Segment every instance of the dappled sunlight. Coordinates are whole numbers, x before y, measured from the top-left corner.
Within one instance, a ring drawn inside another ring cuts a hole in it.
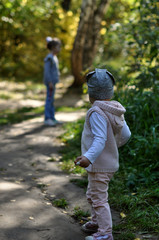
[[[27,197],[24,193],[22,196],[19,196],[14,199],[12,199],[9,201],[2,204],[3,206],[1,213],[1,221],[3,218],[3,229],[7,229],[25,226],[26,227],[40,226],[46,224],[46,222],[53,220],[54,216],[54,214],[50,215],[47,213],[51,211],[50,207],[52,206],[45,204],[45,203],[38,200],[39,199],[35,200],[34,198]],[[5,209],[8,209],[7,214],[5,214]],[[42,213],[38,210],[43,209]],[[2,225],[0,222],[0,224],[2,230]]]
[[[33,145],[37,144],[35,145],[40,144],[46,144],[46,143],[52,146],[52,142],[51,144],[50,139],[48,136],[41,136],[37,139],[36,135],[35,137],[31,135],[25,137],[29,140],[29,144],[32,145]]]
[[[67,174],[66,176],[63,176],[63,174],[56,175],[54,174],[49,174],[51,175],[47,175],[41,178],[39,178],[39,182],[45,183],[46,184],[51,182],[51,180],[53,185],[54,182],[58,182],[59,185],[60,183],[60,187],[63,187],[66,183],[66,178],[68,178]],[[50,185],[51,184],[47,185],[50,186]]]
[[[86,110],[78,110],[80,111],[68,112],[70,113],[61,112],[57,112],[56,115],[57,120],[65,122],[72,122],[77,120],[85,116],[86,112]]]
[[[1,78],[0,85],[0,110],[4,110],[8,109],[12,110],[19,109],[25,107],[25,108],[30,107],[36,108],[44,105],[44,96],[45,86],[42,84],[40,84],[35,86],[32,82],[18,83],[10,81],[8,84],[8,81],[3,81]]]
[[[21,189],[24,188],[20,185],[15,183],[9,182],[0,182],[0,191],[12,191],[17,189]]]
[[[31,99],[24,99],[26,100],[22,100],[18,103],[23,107],[35,107],[33,108],[39,107],[44,105],[44,101],[35,100]]]

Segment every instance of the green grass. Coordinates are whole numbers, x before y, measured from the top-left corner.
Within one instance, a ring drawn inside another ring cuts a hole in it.
[[[47,185],[42,183],[38,183],[40,184],[37,184],[37,188],[39,188],[42,192],[46,187]]]
[[[55,162],[58,161],[54,158],[51,158],[47,161],[50,162]]]
[[[0,94],[0,99],[2,99],[7,100],[11,98],[12,97],[7,94]]]
[[[67,205],[68,207],[68,202],[63,198],[59,199],[56,199],[52,201],[52,204],[57,207],[61,208],[66,209]]]
[[[42,84],[36,84],[30,81],[25,81],[25,85],[24,82],[15,82],[14,79],[9,79],[8,81],[6,80],[0,79],[3,83],[5,92],[3,94],[3,88],[0,92],[0,98],[5,100],[12,99],[14,102],[15,98],[17,102],[17,94],[20,94],[20,96],[22,100],[27,99],[32,99],[43,100],[45,96],[44,92],[46,87]],[[43,106],[41,107],[23,107],[16,109],[7,109],[1,110],[0,115],[0,126],[22,122],[23,120],[27,120],[35,117],[44,113],[44,108]],[[7,86],[9,83],[9,90],[7,94]]]
[[[44,110],[44,107],[39,107],[35,108],[31,107],[23,107],[23,108],[12,110],[2,110],[0,114],[0,125],[4,125],[11,124],[19,123],[25,120],[31,119],[40,115],[43,114]]]
[[[81,131],[83,124],[83,119],[81,120],[79,120],[75,123],[68,123],[64,125],[65,131],[66,131],[64,135],[61,138],[61,140],[65,143],[65,147],[59,152],[63,154],[61,165],[62,170],[68,172],[68,173],[81,174],[85,177],[86,173],[85,169],[82,168],[77,166],[75,167],[74,161],[81,153],[80,154],[81,135]]]
[[[85,188],[86,190],[88,183],[88,182],[87,178],[82,178],[84,179],[71,179],[70,181],[78,186],[82,188]]]
[[[115,236],[115,239],[120,240],[133,240],[137,237],[134,236],[136,235],[132,233],[128,230],[124,232],[120,232],[120,230],[118,235],[117,233],[117,239]]]
[[[79,221],[83,219],[83,218],[88,219],[86,218],[90,217],[90,213],[87,211],[82,210],[79,206],[77,206],[74,208],[74,212],[72,216],[73,217]]]
[[[135,225],[135,230],[138,231],[143,230],[158,232],[159,230],[158,222],[159,214],[159,205],[158,201],[159,197],[159,190],[156,185],[155,185],[149,189],[142,186],[137,188],[139,189],[135,192],[129,190],[131,189],[126,188],[126,185],[125,185],[123,180],[124,176],[122,170],[117,173],[116,174],[110,183],[109,198],[110,205],[117,210],[125,213],[126,217],[122,223],[120,225],[120,229],[125,230],[123,229],[127,228],[133,232]]]
[[[76,108],[72,107],[62,106],[56,108],[56,112],[73,112],[77,110],[79,110],[83,108],[85,109],[85,105],[81,107],[74,107]]]

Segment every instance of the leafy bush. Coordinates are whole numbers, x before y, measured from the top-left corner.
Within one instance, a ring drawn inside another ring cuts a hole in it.
[[[129,173],[127,177],[127,185],[133,187],[137,187],[137,185],[142,184],[147,185],[152,183],[157,184],[159,177],[159,164],[158,160],[159,152],[159,131],[158,133],[159,125],[159,116],[158,111],[159,97],[152,92],[144,92],[142,95],[138,92],[134,91],[134,96],[128,92],[126,99],[124,95],[123,102],[124,102],[127,110],[126,115],[126,119],[129,125],[132,132],[132,136],[130,141],[128,145],[120,149],[120,158],[121,168],[127,168]]]

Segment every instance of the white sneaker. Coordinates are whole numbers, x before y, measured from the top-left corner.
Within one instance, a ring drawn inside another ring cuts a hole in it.
[[[48,120],[45,120],[44,124],[50,126],[55,126],[56,124],[56,122],[51,119],[46,119]]]
[[[88,236],[84,239],[87,240],[113,240],[113,238],[112,234],[100,235],[100,233],[98,232],[96,233],[91,236]]]
[[[63,122],[59,121],[55,119],[55,120],[52,121],[56,123],[54,124],[63,124]]]

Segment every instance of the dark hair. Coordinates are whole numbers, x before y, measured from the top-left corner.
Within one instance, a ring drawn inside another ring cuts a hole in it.
[[[49,50],[53,50],[57,45],[61,45],[61,41],[57,38],[53,38],[52,40],[47,43],[47,47]]]

